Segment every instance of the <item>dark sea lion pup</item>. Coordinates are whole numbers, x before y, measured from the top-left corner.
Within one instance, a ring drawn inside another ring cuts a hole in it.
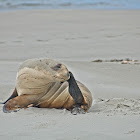
[[[5,113],[18,110],[21,108],[26,108],[30,106],[32,106],[42,108],[65,108],[71,111],[73,113],[71,114],[83,113],[87,112],[90,107],[91,107],[92,101],[92,97],[90,92],[83,84],[78,81],[76,81],[72,73],[68,71],[67,67],[63,64],[57,61],[50,59],[30,59],[26,61],[19,67],[16,80],[16,85],[15,89],[13,93],[8,100],[4,102],[3,110]]]

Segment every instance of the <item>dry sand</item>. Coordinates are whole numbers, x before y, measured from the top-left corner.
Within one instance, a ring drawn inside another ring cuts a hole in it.
[[[81,115],[72,115],[68,110],[46,109],[30,108],[16,112],[5,114],[2,110],[2,105],[0,105],[0,139],[7,140],[18,140],[27,139],[32,140],[37,139],[60,140],[111,140],[139,140],[140,136],[140,63],[140,11],[111,11],[81,10],[40,10],[36,11],[27,11],[5,12],[0,12],[0,90],[0,102],[5,100],[10,96],[15,85],[16,72],[20,64],[25,60],[31,58],[37,58],[41,57],[54,58],[60,60],[65,63],[74,74],[76,79],[84,83],[90,90],[94,98],[94,101],[92,106],[88,113]],[[97,59],[107,60],[116,59],[124,59],[129,58],[133,60],[139,60],[137,64],[122,64],[118,62],[91,62]]]

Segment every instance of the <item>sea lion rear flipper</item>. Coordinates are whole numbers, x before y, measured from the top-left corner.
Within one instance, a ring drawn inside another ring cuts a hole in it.
[[[39,96],[38,98],[38,95],[34,94],[35,95],[24,95],[18,96],[6,102],[6,103],[3,107],[3,112],[8,113],[12,112],[13,110],[15,112],[21,108],[26,108],[30,105],[35,103],[33,102],[37,102],[35,101],[38,100]]]
[[[74,104],[72,111],[71,109],[72,114],[77,115],[75,114],[82,113],[82,114],[86,112],[81,108],[81,106],[84,100],[82,93],[78,85],[77,84],[77,83],[72,73],[70,72],[69,71],[70,77],[68,81],[69,85],[69,92],[70,94],[73,98],[75,102],[75,106]]]
[[[4,104],[11,99],[17,97],[15,96],[19,96],[18,95],[16,88],[15,88],[12,94],[5,102],[4,102],[0,104]]]
[[[82,109],[80,105],[74,105],[71,111],[72,114],[74,115],[81,114],[85,114],[86,112]]]

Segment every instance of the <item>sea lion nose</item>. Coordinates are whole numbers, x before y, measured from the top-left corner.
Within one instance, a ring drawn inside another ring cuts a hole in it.
[[[59,73],[55,75],[62,80],[67,81],[70,79],[70,75],[69,72],[64,72],[63,70],[63,73]]]
[[[68,80],[70,79],[70,74],[71,73],[67,72],[64,77],[66,77],[63,79]]]

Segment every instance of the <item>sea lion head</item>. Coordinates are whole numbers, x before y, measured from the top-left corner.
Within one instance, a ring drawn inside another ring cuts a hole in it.
[[[35,70],[34,72],[38,72],[42,73],[43,74],[44,72],[44,74],[47,78],[49,82],[52,82],[57,81],[62,82],[67,81],[70,77],[69,71],[68,70],[66,66],[58,61],[51,59],[45,59],[41,58],[43,59],[29,59],[24,62],[20,67],[18,73],[22,73],[21,74],[24,72],[25,74],[25,70],[23,69],[31,70]],[[33,71],[31,71],[32,76],[36,77],[35,75],[35,73],[33,74]],[[36,75],[37,75],[40,77],[42,77],[38,75],[40,74],[38,73]]]
[[[54,61],[56,62],[52,64],[51,62],[50,67],[51,68],[54,74],[54,77],[61,82],[67,81],[70,77],[70,76],[69,72],[67,68],[64,64]]]

